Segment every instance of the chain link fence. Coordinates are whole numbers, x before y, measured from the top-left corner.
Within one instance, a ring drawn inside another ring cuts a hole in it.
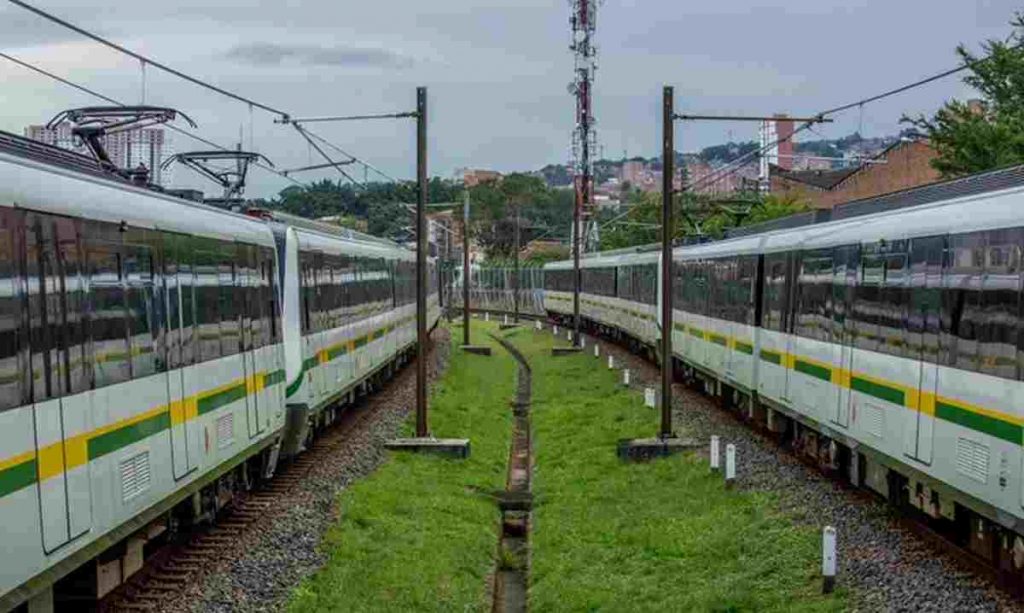
[[[490,268],[472,267],[470,271],[471,276],[470,291],[470,309],[497,311],[514,312],[513,293],[515,269],[509,268]],[[524,314],[543,315],[544,270],[540,268],[520,268],[519,273],[519,311]],[[458,268],[453,271],[453,294],[451,304],[456,308],[461,309],[463,300],[462,269]]]

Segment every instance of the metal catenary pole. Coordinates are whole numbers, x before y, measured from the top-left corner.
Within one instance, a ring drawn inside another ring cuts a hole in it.
[[[427,272],[427,249],[428,241],[426,220],[427,182],[427,92],[425,87],[417,87],[417,110],[416,114],[417,128],[417,178],[418,186],[416,216],[417,240],[417,258],[416,262],[417,282],[417,367],[416,390],[416,437],[428,437],[426,380],[427,376],[427,312],[426,314],[428,285]]]
[[[463,219],[463,312],[463,345],[470,345],[470,265],[469,242],[470,194],[468,186],[464,190]]]
[[[519,323],[519,305],[520,283],[520,227],[521,223],[519,206],[518,202],[516,205],[514,235],[514,267],[513,290],[514,323]]]
[[[663,160],[662,229],[661,296],[662,306],[661,346],[662,362],[661,385],[661,417],[660,436],[665,439],[673,435],[671,407],[673,370],[672,345],[672,254],[674,171],[674,88],[666,85],[663,92]]]

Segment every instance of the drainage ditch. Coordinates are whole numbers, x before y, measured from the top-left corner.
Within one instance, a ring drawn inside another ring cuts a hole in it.
[[[505,490],[496,494],[502,517],[493,590],[494,597],[492,610],[496,613],[514,613],[526,611],[529,564],[529,544],[530,516],[532,505],[531,482],[531,439],[529,415],[531,399],[531,372],[528,362],[515,346],[503,338],[491,334],[518,362],[517,391],[512,406],[514,419],[506,485]]]

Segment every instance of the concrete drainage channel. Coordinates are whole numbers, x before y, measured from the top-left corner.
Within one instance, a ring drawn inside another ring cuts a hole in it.
[[[503,346],[518,361],[517,393],[512,405],[514,418],[512,442],[508,466],[508,473],[505,490],[496,494],[502,518],[493,588],[493,611],[497,613],[511,613],[527,611],[527,594],[529,563],[529,545],[528,540],[532,502],[531,485],[531,439],[529,415],[531,399],[531,369],[524,356],[508,341],[492,334],[493,338]]]

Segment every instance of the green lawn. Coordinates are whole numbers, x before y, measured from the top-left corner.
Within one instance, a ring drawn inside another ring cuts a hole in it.
[[[490,493],[504,488],[511,431],[511,403],[517,366],[509,354],[484,333],[497,330],[496,323],[473,322],[474,344],[491,344],[494,354],[491,358],[465,354],[456,349],[462,338],[461,326],[452,327],[453,348],[449,368],[431,396],[430,428],[437,437],[470,437],[472,454],[468,460],[445,459],[431,455],[395,454],[373,475],[353,485],[339,497],[340,520],[327,534],[324,545],[330,557],[326,566],[296,589],[289,607],[291,611],[436,611],[489,610],[488,577],[494,567],[500,514]],[[412,431],[412,417],[405,428]]]
[[[531,538],[530,605],[532,611],[790,611],[795,610],[830,611],[844,608],[844,595],[820,596],[819,532],[779,515],[772,496],[724,490],[721,478],[709,475],[707,463],[690,454],[643,464],[625,464],[615,457],[618,439],[655,434],[659,422],[655,410],[643,407],[642,394],[617,387],[619,373],[609,371],[590,354],[551,358],[552,334],[521,330],[508,335],[529,359],[533,370],[534,493],[535,501]]]

